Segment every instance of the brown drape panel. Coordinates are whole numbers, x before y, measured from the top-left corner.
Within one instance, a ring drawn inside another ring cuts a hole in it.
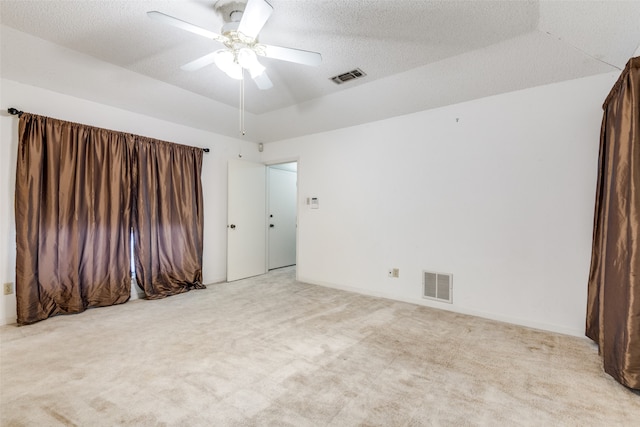
[[[605,371],[627,387],[640,389],[640,57],[631,59],[604,103],[604,113],[602,125],[591,266],[589,278],[586,335],[598,343]]]
[[[56,314],[81,312],[87,308],[124,303],[130,298],[130,247],[131,193],[130,156],[132,140],[127,135],[25,113],[20,118],[15,200],[17,257],[16,272],[17,320],[19,324],[32,323]]]
[[[186,291],[193,288],[204,288],[202,283],[203,214],[201,174],[202,164],[202,149],[140,138],[134,153],[137,175],[135,181],[135,206],[133,218],[134,226],[134,250],[137,282],[149,299],[161,298]]]

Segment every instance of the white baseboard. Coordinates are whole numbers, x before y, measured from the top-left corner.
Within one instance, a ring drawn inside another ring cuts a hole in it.
[[[479,311],[449,304],[441,304],[425,299],[404,298],[385,293],[372,291],[356,287],[318,281],[302,277],[299,277],[297,280],[305,283],[337,289],[375,297],[424,306],[436,309],[444,310],[483,318],[517,325],[549,332],[553,332],[587,339],[585,336],[585,331],[581,329],[579,330],[557,325],[531,321],[526,319],[517,318]]]
[[[206,286],[211,285],[215,285],[228,282],[227,281],[226,278],[226,275],[225,277],[214,279],[206,282],[205,284]]]
[[[132,279],[131,284],[131,292],[130,301],[141,299],[145,299],[145,295],[143,291],[138,286],[134,279]],[[8,317],[4,319],[0,319],[0,326],[9,325],[17,325],[15,316],[12,317]],[[226,281],[226,278],[223,278],[209,283],[208,285],[213,285],[227,282]]]

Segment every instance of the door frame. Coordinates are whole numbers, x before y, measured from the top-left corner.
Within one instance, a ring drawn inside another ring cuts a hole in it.
[[[296,213],[295,217],[296,221],[296,252],[295,256],[296,266],[295,273],[296,271],[296,281],[298,278],[298,267],[297,269],[299,258],[299,232],[300,228],[299,224],[300,206],[300,170],[301,162],[299,157],[290,157],[292,158],[277,159],[262,163],[268,168],[272,166],[289,163],[297,163],[296,178]],[[266,257],[265,261],[268,272],[269,250],[269,233],[268,220],[265,226],[266,242]],[[265,215],[268,215],[268,206],[270,194],[269,174],[267,172],[267,191],[266,198]]]

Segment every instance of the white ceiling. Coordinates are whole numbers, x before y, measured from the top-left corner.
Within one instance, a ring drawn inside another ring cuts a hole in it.
[[[640,44],[640,1],[432,1],[398,0],[269,0],[275,10],[260,35],[260,42],[321,52],[324,62],[316,68],[261,57],[275,87],[263,92],[248,82],[246,86],[247,138],[266,142],[370,121],[519,89],[621,69]],[[27,1],[1,0],[0,11],[2,28],[1,73],[2,77],[239,138],[237,124],[239,85],[212,65],[195,72],[182,71],[179,66],[221,47],[219,43],[147,18],[146,11],[157,10],[219,33],[223,20],[215,11],[216,0],[184,1]],[[368,74],[364,79],[335,85],[329,77],[358,67]],[[72,64],[77,74],[68,72]]]

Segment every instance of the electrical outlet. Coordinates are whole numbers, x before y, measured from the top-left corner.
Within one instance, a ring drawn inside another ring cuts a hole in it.
[[[9,282],[11,283],[5,283],[4,286],[4,295],[8,295],[13,294],[13,283]]]
[[[397,268],[392,268],[388,270],[388,277],[395,278],[399,278],[399,269]]]

